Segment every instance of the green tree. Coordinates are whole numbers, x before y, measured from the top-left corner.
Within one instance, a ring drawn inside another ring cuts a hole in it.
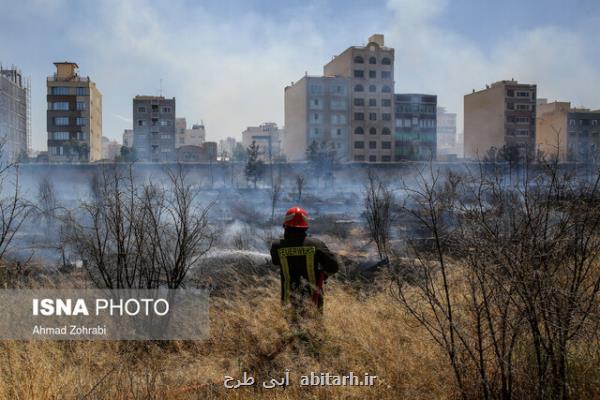
[[[263,161],[259,159],[259,152],[260,146],[253,141],[251,145],[247,149],[247,161],[245,169],[245,175],[248,182],[252,180],[255,190],[257,187],[257,181],[261,179],[264,173],[265,166]]]

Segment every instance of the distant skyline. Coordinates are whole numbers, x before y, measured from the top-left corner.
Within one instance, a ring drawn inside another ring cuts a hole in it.
[[[192,0],[151,1],[127,0],[70,1],[66,0],[0,0],[0,62],[4,67],[17,66],[32,82],[32,145],[35,150],[46,150],[46,77],[54,72],[53,61],[77,61],[82,75],[90,76],[103,94],[103,135],[120,141],[123,130],[132,128],[132,98],[137,94],[158,95],[162,78],[163,96],[177,98],[177,116],[186,118],[190,125],[204,120],[208,140],[217,141],[231,135],[241,141],[241,132],[247,127],[270,121],[283,126],[283,88],[306,74],[320,75],[324,64],[349,46],[364,44],[372,33],[383,33],[387,45],[396,49],[395,92],[438,94],[438,105],[458,114],[458,132],[462,131],[463,95],[498,80],[513,79],[538,85],[538,97],[571,102],[575,105],[600,110],[600,47],[596,44],[600,33],[600,3],[594,0],[549,1],[400,0],[378,1],[263,1],[225,0],[200,3]]]

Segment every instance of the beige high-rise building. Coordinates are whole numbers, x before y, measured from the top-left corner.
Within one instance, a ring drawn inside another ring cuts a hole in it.
[[[468,94],[464,96],[464,157],[471,159],[483,159],[492,147],[499,151],[504,147],[518,151],[519,157],[532,156],[535,150],[536,84],[521,84],[514,80],[503,80],[486,87],[486,89]]]
[[[583,108],[572,108],[570,102],[553,102],[538,105],[536,124],[536,148],[546,156],[553,157],[558,156],[559,161],[569,161],[598,162],[600,145],[600,110],[593,111]]]
[[[352,46],[333,58],[324,68],[324,75],[345,77],[350,79],[350,91],[351,109],[350,113],[349,158],[353,161],[384,162],[393,161],[394,149],[388,144],[393,142],[392,133],[394,129],[393,115],[394,91],[394,49],[384,46],[384,36],[380,34],[375,34],[368,38],[368,43],[364,46]]]
[[[285,88],[285,140],[283,140],[283,152],[288,161],[298,161],[305,160],[307,155],[307,148],[314,143],[322,150],[335,152],[336,158],[342,161],[348,161],[349,135],[350,126],[349,115],[350,106],[349,101],[350,79],[345,77],[322,77],[306,76]]]
[[[77,63],[65,62],[55,62],[56,74],[47,78],[47,107],[48,157],[50,162],[92,162],[102,158],[102,95],[90,78],[79,76]]]

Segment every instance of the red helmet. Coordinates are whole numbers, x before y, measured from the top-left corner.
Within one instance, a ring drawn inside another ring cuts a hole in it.
[[[284,220],[283,226],[288,227],[301,228],[308,229],[309,225],[308,224],[308,216],[307,212],[303,209],[299,207],[291,207],[286,213]]]

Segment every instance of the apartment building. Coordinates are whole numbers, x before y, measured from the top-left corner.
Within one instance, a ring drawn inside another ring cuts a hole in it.
[[[223,157],[223,160],[227,159],[231,159],[233,156],[234,150],[236,146],[236,142],[235,138],[231,137],[227,137],[226,139],[221,139],[219,142],[218,147],[218,151],[219,157]]]
[[[436,159],[436,124],[437,96],[424,94],[396,94],[394,100],[395,121],[394,142],[394,161],[419,160],[423,160],[427,161]]]
[[[47,133],[48,157],[50,162],[92,162],[102,158],[102,95],[90,78],[78,75],[78,64],[66,61],[54,63],[56,70],[55,74],[47,78]]]
[[[15,162],[22,156],[27,154],[29,146],[28,139],[28,126],[29,114],[28,110],[29,92],[27,86],[24,84],[21,72],[17,68],[3,69],[0,65],[0,142],[2,145],[2,151],[1,158],[2,162]]]
[[[133,124],[134,138],[133,142],[138,160],[149,162],[170,162],[176,160],[176,102],[175,98],[168,99],[162,96],[136,96],[133,100]]]
[[[124,147],[132,148],[133,146],[133,130],[131,129],[125,129],[122,136],[122,142]]]
[[[187,128],[187,122],[185,118],[176,118],[176,147],[178,148],[184,146],[202,146],[206,139],[206,132],[204,124],[193,124],[191,128]]]
[[[259,157],[265,161],[271,161],[280,160],[283,155],[283,146],[282,144],[284,136],[283,130],[279,128],[277,124],[272,122],[267,122],[258,126],[248,127],[242,132],[242,143],[245,148],[249,147],[254,141],[259,147]]]
[[[389,162],[393,160],[394,150],[389,145],[392,141],[392,132],[394,128],[393,114],[394,88],[394,49],[384,46],[384,36],[380,34],[371,35],[366,46],[351,46],[324,66],[324,76],[347,77],[350,81],[350,127],[349,160],[363,162]]]
[[[306,76],[285,88],[285,140],[283,140],[283,152],[289,162],[305,160],[307,148],[315,141],[321,149],[333,150],[340,161],[348,161],[350,153],[350,90],[351,78],[336,76]]]
[[[558,157],[559,161],[598,162],[600,155],[600,110],[593,111],[589,109],[571,107],[571,102],[553,102],[538,105],[536,123],[536,148],[545,155],[551,157]]]
[[[438,156],[447,156],[452,155],[457,156],[459,152],[457,148],[457,129],[456,125],[457,121],[457,114],[448,112],[444,107],[437,107],[436,123],[437,145],[437,152]]]
[[[504,147],[513,148],[518,152],[519,157],[534,156],[536,137],[536,93],[537,89],[535,84],[522,84],[514,80],[503,80],[488,86],[483,90],[473,92],[464,96],[464,158],[477,159],[483,159],[491,148],[500,149]]]

